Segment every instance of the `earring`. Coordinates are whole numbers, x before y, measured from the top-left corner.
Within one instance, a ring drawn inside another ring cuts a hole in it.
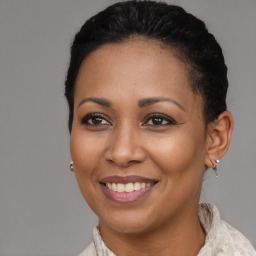
[[[74,172],[72,171],[74,171],[73,162],[72,160],[70,163],[70,171]]]
[[[216,179],[218,178],[218,171],[217,167],[218,169],[219,160],[213,160],[211,161],[213,165],[212,169],[215,173]]]

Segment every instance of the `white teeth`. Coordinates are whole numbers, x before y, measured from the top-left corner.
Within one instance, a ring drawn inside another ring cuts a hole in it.
[[[116,183],[112,183],[112,189],[113,191],[117,191],[117,187]]]
[[[118,183],[117,186],[117,192],[124,192],[125,190],[125,185],[120,183]]]
[[[135,182],[134,186],[134,190],[139,190],[143,187],[141,187],[141,183],[139,182]]]
[[[130,192],[134,191],[134,187],[133,183],[129,183],[125,185],[125,192]]]
[[[134,183],[129,183],[125,184],[119,183],[106,183],[106,186],[111,190],[117,192],[131,192],[142,189],[148,187],[149,187],[153,184],[151,183],[140,182],[136,182]]]

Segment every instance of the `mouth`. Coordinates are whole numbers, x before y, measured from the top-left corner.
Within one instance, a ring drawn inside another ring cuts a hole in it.
[[[159,181],[155,180],[138,176],[128,176],[124,177],[116,176],[112,176],[103,179],[99,182],[102,188],[105,195],[110,199],[116,202],[121,203],[127,203],[136,201],[147,195]]]

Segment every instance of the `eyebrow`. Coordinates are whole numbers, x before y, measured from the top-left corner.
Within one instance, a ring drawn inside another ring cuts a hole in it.
[[[103,98],[99,98],[89,97],[84,99],[79,103],[78,108],[83,104],[86,102],[90,102],[90,101],[98,104],[105,107],[111,107],[112,105],[109,101]]]
[[[150,106],[159,102],[166,102],[164,101],[170,102],[174,104],[184,111],[185,111],[185,108],[179,103],[173,99],[165,97],[149,97],[151,98],[146,98],[139,100],[138,105],[141,108],[145,107]],[[106,99],[102,98],[99,98],[89,97],[84,99],[79,103],[78,108],[83,104],[86,102],[93,102],[102,106],[111,108],[112,106],[111,102]]]
[[[184,111],[185,111],[185,108],[179,103],[173,99],[165,97],[151,97],[149,98],[141,99],[138,103],[138,105],[140,108],[149,106],[159,102],[163,102],[166,101],[170,102],[174,104]]]

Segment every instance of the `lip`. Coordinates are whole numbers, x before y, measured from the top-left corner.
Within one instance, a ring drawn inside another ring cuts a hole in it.
[[[154,187],[158,182],[157,180],[135,175],[131,175],[129,176],[109,176],[104,178],[99,181],[100,185],[104,193],[108,198],[117,203],[131,203],[139,200],[146,196]],[[151,186],[143,188],[130,192],[117,192],[110,189],[106,186],[106,183],[118,183],[125,184],[130,183],[134,183],[136,182],[140,182],[151,183]]]

